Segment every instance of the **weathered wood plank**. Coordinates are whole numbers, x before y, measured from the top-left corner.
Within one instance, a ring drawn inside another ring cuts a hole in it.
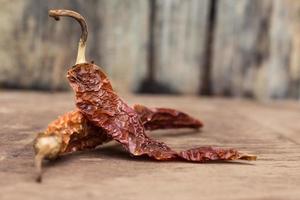
[[[149,8],[148,1],[122,0],[101,0],[98,5],[98,15],[99,22],[98,41],[96,40],[100,58],[100,63],[106,70],[112,79],[117,90],[128,91],[128,90],[133,91],[137,90],[141,81],[146,78],[147,68],[147,54],[148,36]]]
[[[294,0],[284,1],[280,0],[272,1],[219,1],[218,6],[214,56],[213,73],[213,86],[215,94],[220,94],[240,96],[252,96],[260,99],[271,98],[283,98],[290,97],[299,98],[300,79],[299,40],[300,31],[299,24],[299,15],[300,3]]]
[[[148,2],[131,0],[99,1],[94,0],[87,2],[83,0],[73,0],[61,1],[57,0],[46,2],[35,0],[22,1],[17,0],[13,3],[5,0],[1,2],[1,18],[6,24],[0,27],[2,35],[0,42],[1,47],[0,54],[3,61],[0,67],[0,85],[8,87],[19,88],[52,89],[67,89],[68,85],[65,80],[65,73],[68,67],[74,64],[75,60],[78,39],[80,34],[80,28],[76,22],[64,18],[61,22],[57,23],[48,17],[48,9],[53,8],[64,8],[77,10],[86,18],[89,26],[89,31],[87,59],[93,60],[99,65],[103,66],[114,81],[117,89],[129,91],[135,89],[146,72],[146,57],[148,11]]]
[[[156,81],[164,86],[169,87],[171,91],[182,93],[195,94],[199,91],[200,84],[201,70],[200,62],[203,56],[204,41],[205,35],[205,29],[207,20],[208,6],[208,1],[188,0],[156,0],[155,10],[154,37],[154,76]]]
[[[66,1],[59,3],[55,0],[45,4],[41,1],[32,0],[28,1],[15,1],[12,5],[11,1],[1,1],[6,6],[0,9],[7,10],[7,13],[1,11],[1,15],[6,18],[7,27],[0,45],[4,47],[0,49],[0,55],[5,55],[4,60],[9,60],[9,62],[5,62],[0,66],[1,74],[1,84],[7,87],[18,88],[54,89],[61,89],[66,88],[66,83],[64,80],[64,73],[67,67],[72,64],[75,56],[76,41],[79,33],[79,29],[75,29],[71,22],[57,24],[49,20],[47,14],[49,8],[53,6],[72,7],[71,1]]]
[[[268,83],[266,90],[268,97],[275,98],[282,98],[289,97],[300,98],[300,60],[299,56],[300,52],[300,17],[299,13],[300,7],[300,1],[291,0],[283,1],[277,0],[273,2],[272,22],[270,32],[270,58],[267,64],[267,68],[266,75]]]
[[[2,0],[0,11],[1,26],[0,51],[0,87],[19,88],[28,88],[58,90],[69,88],[65,78],[65,73],[68,67],[74,63],[80,29],[77,23],[68,19],[63,19],[60,23],[56,23],[47,17],[47,11],[51,8],[66,8],[80,11],[87,19],[90,31],[88,46],[87,58],[102,66],[112,79],[117,90],[126,91],[137,91],[142,80],[149,79],[149,85],[154,81],[165,88],[160,92],[170,92],[192,94],[197,94],[200,88],[204,90],[212,86],[213,94],[220,95],[248,96],[260,99],[271,98],[300,98],[300,28],[299,17],[300,3],[296,0],[264,0],[216,1],[216,24],[214,35],[212,66],[204,66],[207,47],[205,43],[210,1],[186,0],[138,0],[91,0],[87,2],[83,0],[47,1],[30,0],[26,1],[16,0],[12,3],[8,0]],[[213,85],[205,86],[201,83],[209,84],[210,79],[202,79],[211,75]],[[151,18],[150,13],[154,14],[154,20],[152,25]]]
[[[269,57],[270,41],[269,35],[272,6],[272,1],[266,0],[252,0],[254,1],[243,0],[239,1],[229,0],[227,1],[218,1],[217,8],[217,16],[215,32],[214,51],[212,75],[213,85],[213,93],[220,95],[249,96],[262,95],[266,91],[262,91],[266,84],[265,74],[268,73],[266,67],[266,63]]]
[[[171,198],[175,200],[203,198],[208,200],[215,199],[249,199],[259,200],[268,199],[297,199],[300,194],[299,188],[300,182],[300,145],[286,138],[300,138],[294,134],[300,127],[296,113],[291,109],[284,109],[291,106],[300,109],[294,102],[271,103],[262,105],[250,101],[209,98],[157,96],[124,96],[130,103],[139,102],[149,106],[167,106],[183,110],[203,120],[206,126],[199,133],[188,130],[168,130],[154,132],[152,136],[165,142],[177,149],[183,149],[199,145],[217,145],[235,147],[258,155],[258,160],[254,162],[197,164],[177,162],[154,162],[130,157],[115,143],[101,147],[97,150],[65,156],[53,163],[45,165],[44,181],[41,185],[34,183],[33,151],[31,143],[37,132],[43,130],[48,122],[64,112],[74,108],[73,101],[73,94],[22,93],[16,92],[1,92],[0,99],[0,112],[0,176],[1,200],[30,199],[53,199],[53,194],[60,199],[126,199],[166,199]],[[283,128],[278,128],[280,120],[284,120]],[[289,124],[294,129],[289,129]]]

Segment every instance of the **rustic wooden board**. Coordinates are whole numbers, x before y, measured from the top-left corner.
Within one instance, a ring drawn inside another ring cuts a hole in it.
[[[269,57],[270,42],[269,36],[272,11],[272,1],[267,0],[263,1],[257,0],[252,1],[244,0],[238,1],[231,0],[227,1],[218,1],[217,7],[215,35],[212,72],[213,88],[214,93],[219,95],[250,96],[265,96],[267,82],[265,77],[269,72],[267,69],[266,63]]]
[[[6,24],[1,27],[6,29],[0,42],[2,47],[0,51],[1,59],[5,60],[0,67],[1,80],[0,84],[6,87],[17,88],[52,89],[66,89],[67,85],[65,78],[65,69],[74,64],[76,54],[77,42],[80,32],[79,25],[68,20],[58,23],[55,22],[48,17],[48,9],[55,7],[67,7],[76,9],[77,3],[74,1],[52,1],[46,4],[40,1],[33,0],[25,1],[17,0],[13,3],[3,0],[1,8],[4,12],[0,12]]]
[[[300,39],[300,17],[299,13],[300,5],[299,0],[242,0],[238,1],[230,0],[225,1],[193,0],[139,0],[67,0],[63,1],[15,0],[12,4],[11,0],[2,0],[0,11],[1,32],[0,45],[0,88],[20,88],[50,90],[65,90],[69,88],[65,78],[65,73],[68,67],[74,63],[80,30],[77,23],[69,19],[63,19],[58,24],[46,15],[49,8],[62,8],[73,9],[83,14],[88,21],[90,34],[88,42],[87,57],[89,61],[94,61],[106,71],[113,81],[116,89],[120,91],[147,91],[193,94],[212,92],[213,95],[241,96],[253,97],[258,99],[279,98],[291,98],[300,99],[300,61],[299,57]],[[215,16],[215,25],[209,26],[209,16]],[[212,2],[215,2],[215,12],[210,14]],[[212,54],[208,55],[210,46],[214,48]],[[207,40],[211,33],[214,40]]]
[[[221,94],[239,96],[249,96],[261,99],[272,98],[284,98],[288,97],[299,98],[299,73],[300,67],[299,55],[299,14],[300,2],[294,0],[284,1],[280,0],[272,1],[267,0],[263,1],[257,0],[251,1],[243,0],[241,1],[218,1],[217,8],[217,23],[215,35],[213,65],[212,74],[214,94]]]
[[[300,7],[300,2],[295,0],[281,1],[276,0],[273,3],[272,21],[270,33],[270,41],[271,45],[270,52],[270,57],[269,61],[266,65],[267,70],[266,75],[268,82],[268,87],[266,91],[269,97],[276,98],[292,97],[296,98],[300,98],[300,61],[299,57],[300,49],[300,17],[299,13]]]
[[[23,88],[48,89],[56,90],[69,88],[65,78],[65,73],[68,68],[74,64],[80,32],[79,25],[74,21],[64,18],[58,23],[48,17],[48,10],[51,8],[60,8],[73,9],[80,12],[86,19],[89,26],[89,33],[87,52],[87,59],[101,65],[115,82],[115,87],[119,90],[127,91],[134,90],[138,87],[139,82],[144,78],[146,72],[146,56],[148,36],[148,1],[119,0],[109,1],[97,1],[93,0],[88,2],[81,0],[73,0],[61,1],[57,0],[46,2],[35,0],[22,1],[16,0],[13,4],[9,1],[5,0],[1,2],[1,12],[0,16],[4,24],[0,28],[3,35],[0,40],[0,57],[3,61],[0,67],[0,86],[16,88]],[[10,13],[18,13],[13,15]]]
[[[201,72],[201,62],[205,45],[205,29],[207,21],[208,1],[188,0],[157,0],[155,7],[154,37],[154,56],[153,60],[154,76],[156,81],[167,87],[172,91],[181,93],[194,94],[198,93],[201,81],[200,82]]]
[[[120,91],[135,91],[138,89],[140,82],[146,78],[147,68],[147,53],[149,21],[149,8],[148,1],[118,0],[106,1],[108,0],[101,0],[98,4],[98,10],[97,10],[99,30],[97,32],[99,40],[93,41],[97,43],[97,45],[94,49],[99,51],[100,63],[105,69],[115,83],[115,88]]]
[[[196,146],[214,145],[238,148],[245,152],[257,154],[259,159],[254,162],[239,162],[200,164],[177,162],[158,162],[145,159],[136,159],[127,155],[118,144],[114,143],[103,146],[93,151],[64,156],[56,162],[46,164],[44,182],[40,185],[34,182],[34,177],[32,141],[36,133],[44,129],[49,121],[54,120],[56,116],[74,108],[72,94],[59,93],[59,94],[12,92],[0,92],[0,178],[0,200],[29,199],[53,199],[54,195],[58,199],[150,199],[218,199],[252,199],[256,200],[275,199],[298,199],[300,194],[299,188],[300,182],[300,135],[299,115],[300,107],[297,102],[280,102],[256,103],[252,101],[188,97],[162,96],[131,96],[125,95],[124,99],[131,103],[138,102],[150,106],[167,106],[183,110],[205,121],[205,126],[200,132],[189,130],[168,130],[153,132],[152,136],[165,142],[177,149],[184,149]]]

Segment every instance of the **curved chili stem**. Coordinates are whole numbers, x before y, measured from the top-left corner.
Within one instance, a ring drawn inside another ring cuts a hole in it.
[[[37,182],[41,182],[42,180],[42,162],[44,158],[44,155],[40,153],[38,153],[37,155],[36,153],[35,160],[35,164],[37,172],[36,182],[37,180]]]
[[[86,63],[85,55],[86,43],[88,35],[87,26],[87,24],[84,18],[79,13],[69,10],[57,9],[53,9],[55,10],[49,10],[49,16],[54,18],[55,20],[59,20],[61,16],[65,16],[73,18],[80,24],[82,32],[80,38],[78,46],[78,50],[76,62],[75,64],[84,63]]]
[[[50,135],[44,135],[43,133],[39,133],[37,138],[34,141],[34,142],[33,146],[36,154],[35,157],[35,164],[37,172],[36,182],[41,182],[42,180],[42,165],[44,158],[52,159],[57,158],[58,155],[61,150],[62,144],[62,137],[58,136],[53,133]]]

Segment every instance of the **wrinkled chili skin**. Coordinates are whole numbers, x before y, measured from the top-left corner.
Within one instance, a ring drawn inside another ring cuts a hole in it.
[[[47,129],[43,132],[41,136],[53,135],[57,135],[58,137],[62,137],[62,145],[60,149],[60,154],[78,151],[83,150],[92,149],[99,145],[107,142],[112,139],[104,130],[92,124],[78,111],[72,111],[65,114],[59,117],[48,125]]]
[[[107,77],[100,68],[93,64],[87,63],[75,65],[72,69],[68,71],[67,77],[76,95],[76,105],[85,117],[94,125],[100,127],[105,130],[107,134],[117,141],[122,144],[125,149],[135,156],[143,155],[147,155],[158,160],[171,160],[176,158],[180,158],[189,161],[202,162],[210,160],[232,160],[242,158],[248,160],[252,160],[256,158],[255,156],[242,155],[237,151],[233,149],[226,149],[210,147],[204,147],[196,148],[184,151],[178,153],[174,151],[164,143],[153,140],[146,135],[143,125],[137,113],[130,107],[114,92],[110,83]]]
[[[78,110],[69,112],[59,117],[48,125],[47,130],[40,135],[56,135],[62,137],[62,144],[60,154],[77,151],[84,150],[92,149],[104,143],[111,141],[113,139],[102,128],[95,126],[87,120],[83,114]],[[145,106],[141,105],[135,105],[134,109],[138,115],[143,125],[146,130],[153,130],[171,128],[199,128],[200,122],[193,118],[188,115],[181,112],[173,109],[163,108],[149,108]],[[176,123],[170,123],[170,125],[165,125],[169,121],[175,121]]]
[[[76,94],[76,105],[86,118],[95,125],[102,128],[114,139],[123,145],[125,149],[135,156],[145,154],[158,160],[166,160],[174,158],[178,155],[166,145],[161,142],[154,141],[145,134],[144,128],[136,112],[121,99],[112,89],[112,87],[106,75],[96,65],[88,63],[75,65],[71,70],[68,71],[67,77],[72,87]]]
[[[148,108],[145,106],[137,104],[138,105],[134,105],[134,109],[139,116],[142,122],[145,129],[148,130],[166,129],[185,128],[189,128],[198,129],[202,127],[203,123],[200,121],[194,118],[183,112],[174,109],[166,108]]]
[[[198,147],[200,148],[196,148],[180,152],[179,155],[182,158],[189,161],[198,162],[202,162],[210,160],[212,161],[217,160],[235,160],[240,158],[241,156],[239,152],[237,150],[233,149],[226,149],[214,147]]]

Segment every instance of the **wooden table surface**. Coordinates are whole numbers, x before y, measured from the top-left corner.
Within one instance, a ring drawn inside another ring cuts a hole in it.
[[[77,153],[65,156],[55,162],[45,164],[44,180],[41,185],[34,182],[33,152],[32,143],[36,133],[43,130],[49,122],[65,112],[74,108],[72,93],[58,93],[6,92],[2,91],[0,97],[0,199],[50,199],[95,199],[99,200],[120,199],[208,199],[265,199],[300,199],[300,104],[296,102],[277,102],[259,103],[246,100],[168,96],[139,96],[121,95],[131,104],[138,102],[150,106],[170,107],[183,110],[204,121],[205,127],[200,131],[187,130],[176,130],[154,131],[151,135],[179,150],[196,146],[211,145],[230,147],[234,147],[246,152],[258,155],[258,160],[250,162],[237,162],[200,164],[180,162],[159,162],[146,159],[131,158],[119,145],[113,142],[103,146],[93,151]]]

